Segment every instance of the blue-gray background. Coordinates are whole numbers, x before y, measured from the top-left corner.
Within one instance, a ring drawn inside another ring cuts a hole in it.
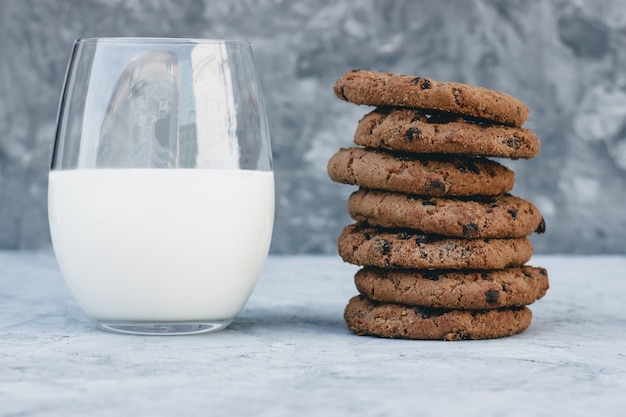
[[[442,80],[465,82],[502,90],[522,99],[532,111],[526,127],[535,130],[542,140],[542,153],[531,161],[504,162],[517,172],[514,193],[536,203],[549,225],[547,234],[533,237],[536,253],[626,253],[626,10],[623,0],[541,0],[519,1],[495,0],[290,0],[153,0],[0,0],[0,248],[50,248],[46,204],[47,174],[54,136],[56,111],[70,48],[75,38],[106,36],[153,36],[239,39],[252,41],[263,83],[272,137],[277,191],[277,209],[273,253],[336,253],[336,235],[350,221],[346,213],[347,197],[355,188],[330,182],[326,174],[327,159],[341,146],[349,146],[358,119],[370,109],[336,100],[332,91],[333,82],[348,69],[361,68],[427,76]]]

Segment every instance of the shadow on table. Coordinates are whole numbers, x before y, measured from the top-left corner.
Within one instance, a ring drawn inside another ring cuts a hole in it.
[[[256,334],[270,332],[288,332],[325,333],[344,334],[349,332],[345,325],[341,311],[337,312],[331,312],[307,307],[295,306],[290,307],[282,307],[274,309],[254,309],[244,310],[228,328],[232,330],[248,334]]]

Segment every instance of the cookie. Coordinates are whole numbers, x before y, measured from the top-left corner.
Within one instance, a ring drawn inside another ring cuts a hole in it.
[[[405,228],[416,229],[428,234],[436,234],[445,236],[471,238],[515,238],[527,236],[534,232],[543,233],[545,229],[545,222],[540,212],[531,202],[508,194],[493,196],[480,196],[448,198],[434,197],[429,198],[394,192],[364,189],[360,189],[349,196],[348,209],[350,216],[358,222],[386,228]]]
[[[363,70],[354,70],[346,73],[337,80],[334,86],[334,92],[338,98],[356,104],[379,106],[406,107],[441,111],[474,117],[506,125],[520,127],[527,119],[529,111],[525,105],[510,95],[481,87],[468,85],[455,82],[441,82],[428,78],[409,75],[403,75]]]
[[[453,156],[439,156],[431,155],[427,157],[413,154],[405,154],[362,148],[342,148],[331,157],[328,164],[328,174],[333,181],[369,188],[431,196],[451,196],[492,195],[502,194],[511,190],[515,181],[515,175],[512,170],[494,161],[485,158]]]
[[[417,153],[435,153],[499,157],[515,159],[521,158],[528,159],[537,155],[540,150],[540,142],[537,136],[528,129],[496,125],[469,123],[457,117],[435,115],[428,117],[421,111],[408,109],[379,108],[364,116],[358,124],[354,139],[355,143],[362,146]]]
[[[383,229],[352,224],[345,227],[339,237],[338,242],[339,254],[345,262],[362,266],[374,266],[384,268],[445,269],[500,269],[524,265],[531,257],[534,250],[529,238],[504,239],[469,239],[449,238],[433,235],[428,235],[407,229],[403,231]]]
[[[470,271],[390,269],[367,267],[358,271],[355,276],[355,284],[359,292],[373,301],[437,308],[469,309],[478,310],[520,306],[531,304],[545,295],[549,287],[547,271],[543,268],[528,266],[485,271]]]
[[[358,335],[368,335],[391,338],[439,340],[452,341],[474,339],[488,339],[509,336],[519,333],[528,328],[532,319],[532,311],[525,306],[501,309],[479,310],[465,310],[439,309],[372,302],[363,296],[355,296],[349,302],[344,311],[344,319],[348,328]]]

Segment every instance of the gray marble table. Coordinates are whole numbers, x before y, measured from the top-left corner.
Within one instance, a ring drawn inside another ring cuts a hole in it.
[[[336,257],[270,257],[257,288],[243,312],[227,330],[215,334],[175,337],[151,337],[114,335],[96,330],[71,298],[51,252],[0,252],[0,416],[13,416],[271,416],[317,415],[330,416],[454,416],[626,416],[626,257],[580,257],[536,256],[530,263],[548,268],[552,286],[545,298],[532,305],[534,316],[531,327],[520,335],[496,340],[451,342],[391,340],[354,336],[343,325],[342,310],[349,297],[355,294],[352,277],[357,268],[343,263]]]

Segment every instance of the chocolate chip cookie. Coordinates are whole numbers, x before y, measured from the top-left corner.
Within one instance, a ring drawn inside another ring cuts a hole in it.
[[[403,75],[363,70],[354,70],[346,73],[335,82],[334,91],[338,98],[356,104],[375,106],[407,107],[441,111],[469,116],[491,121],[497,123],[519,127],[527,120],[529,111],[525,105],[510,95],[481,87],[452,82],[440,82],[429,78],[410,75]]]
[[[515,177],[514,172],[499,163],[485,158],[453,156],[433,156],[425,157],[414,154],[406,154],[361,148],[342,148],[330,158],[328,165],[328,174],[333,181],[368,188],[402,192],[413,194],[431,196],[459,196],[503,194],[511,190],[514,185]]]
[[[499,309],[476,310],[439,309],[424,307],[414,307],[392,303],[379,303],[369,300],[363,296],[355,296],[349,302],[344,311],[344,318],[348,328],[357,335],[369,335],[390,338],[445,340],[449,341],[475,339],[488,339],[513,335],[521,332],[530,326],[532,318],[532,311],[524,306]]]
[[[436,308],[465,309],[479,310],[528,305],[543,297],[549,288],[548,276],[546,269],[527,265],[521,267],[484,271],[424,270],[398,269],[384,269],[372,267],[363,268],[355,274],[355,284],[360,293],[375,301]]]
[[[540,142],[537,136],[528,129],[489,124],[469,123],[456,116],[452,117],[440,114],[427,116],[423,111],[403,108],[379,108],[364,116],[358,124],[354,138],[355,143],[362,146],[417,153],[435,153],[499,157],[516,159],[521,158],[530,159],[540,152]]]
[[[353,224],[345,227],[338,240],[338,248],[339,254],[345,262],[362,266],[374,266],[384,268],[445,269],[500,269],[523,265],[532,257],[533,249],[529,238],[503,239],[462,239],[423,234],[412,230],[396,231]]]
[[[401,193],[377,190],[360,189],[349,196],[348,209],[350,216],[358,222],[386,228],[406,228],[419,230],[424,233],[467,238],[515,238],[527,236],[534,232],[541,233],[545,232],[545,222],[540,212],[531,202],[509,194],[492,196],[448,197],[423,197]]]

